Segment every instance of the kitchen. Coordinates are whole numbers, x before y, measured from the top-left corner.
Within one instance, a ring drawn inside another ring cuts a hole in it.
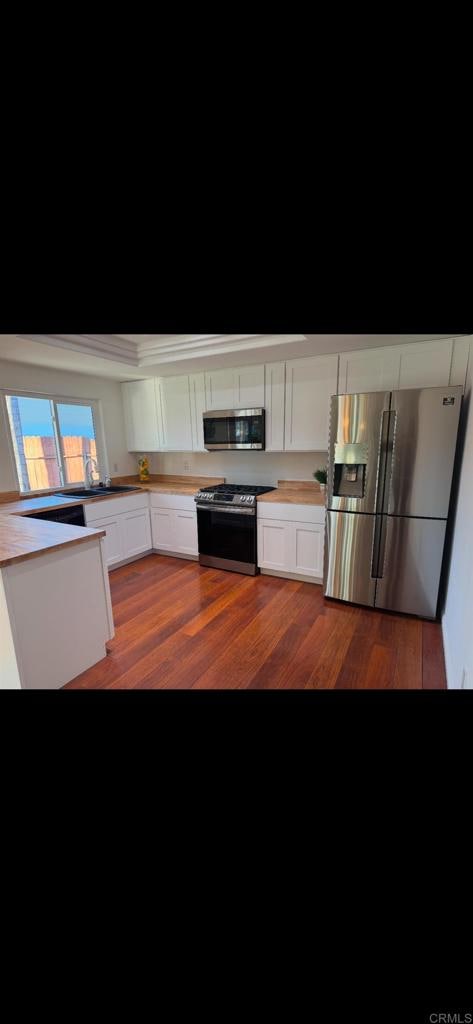
[[[0,686],[7,688],[413,688],[467,688],[473,685],[467,611],[471,605],[467,513],[471,499],[471,418],[467,418],[472,369],[471,337],[316,335],[36,336],[0,337],[0,635],[2,647]],[[395,583],[384,582],[379,560],[404,514],[402,505],[390,507],[380,488],[378,451],[343,423],[364,424],[356,400],[369,395],[374,417],[385,429],[383,475],[393,454],[393,494],[403,491],[395,476],[401,442],[402,396],[418,394],[416,417],[430,396],[441,396],[443,420],[431,411],[413,433],[418,501],[405,514],[411,529],[404,554],[397,538]],[[44,403],[45,436],[39,457],[26,423],[28,402]],[[353,542],[353,550],[365,547],[372,559],[357,561],[340,583],[340,570],[354,528],[368,539]],[[87,439],[80,448],[67,448],[81,416]],[[47,466],[53,486],[32,488],[37,474]],[[451,425],[440,463],[434,458],[448,420]],[[442,499],[436,510],[432,480],[442,477]],[[316,470],[328,470],[327,489],[313,478]],[[419,566],[414,555],[426,548]]]

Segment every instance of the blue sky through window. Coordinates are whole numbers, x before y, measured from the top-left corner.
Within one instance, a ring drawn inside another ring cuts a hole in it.
[[[54,432],[52,422],[50,402],[46,399],[42,399],[19,397],[18,402],[23,436],[35,435],[44,436],[53,436]],[[91,438],[95,437],[91,408],[86,406],[58,404],[58,410],[60,429],[63,436],[83,436]]]

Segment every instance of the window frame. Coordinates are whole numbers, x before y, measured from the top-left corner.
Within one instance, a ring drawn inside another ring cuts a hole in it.
[[[81,483],[61,483],[58,487],[46,488],[39,490],[22,490],[15,450],[15,446],[7,404],[7,397],[19,397],[45,399],[53,403],[53,426],[57,452],[60,477],[65,480],[65,469],[64,452],[57,408],[60,404],[84,406],[90,406],[95,435],[97,458],[97,466],[100,480],[105,480],[109,475],[101,401],[97,399],[72,397],[9,387],[0,389],[0,398],[6,429],[7,439],[18,491],[22,497],[53,493],[59,489],[63,490],[75,488]]]

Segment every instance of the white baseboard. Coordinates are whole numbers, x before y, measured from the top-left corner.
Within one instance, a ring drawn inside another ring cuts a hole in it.
[[[260,572],[264,575],[276,576],[282,578],[319,585],[323,585],[323,579],[318,577],[311,576],[282,571],[261,568]]]

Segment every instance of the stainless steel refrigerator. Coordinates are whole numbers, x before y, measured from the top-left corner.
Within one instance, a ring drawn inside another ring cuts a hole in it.
[[[324,581],[325,596],[375,607],[414,614],[426,618],[435,618],[436,614],[462,396],[461,386],[333,396],[331,403],[327,489],[327,518]]]

